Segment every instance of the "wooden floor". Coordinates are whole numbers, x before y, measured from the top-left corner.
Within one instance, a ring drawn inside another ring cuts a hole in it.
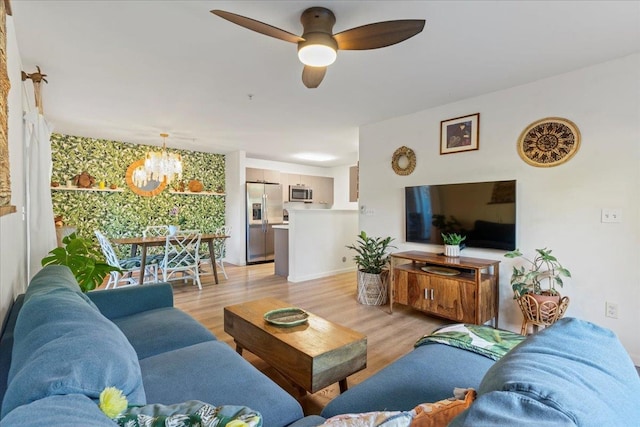
[[[367,368],[349,377],[349,386],[359,383],[399,357],[411,351],[416,340],[441,325],[450,322],[432,317],[400,305],[394,305],[394,312],[390,315],[388,306],[367,306],[356,303],[356,273],[346,273],[326,278],[291,284],[284,277],[274,276],[274,263],[268,263],[242,267],[226,265],[228,280],[220,273],[220,283],[216,286],[211,275],[204,275],[202,292],[191,284],[174,283],[175,306],[187,312],[213,332],[218,338],[235,348],[232,338],[223,331],[223,307],[233,304],[269,296],[277,298],[334,322],[351,328],[367,336]],[[296,390],[272,368],[255,356],[245,350],[244,357],[299,400],[303,407],[306,415],[319,413],[329,400],[339,393],[338,383],[315,393],[300,398]]]

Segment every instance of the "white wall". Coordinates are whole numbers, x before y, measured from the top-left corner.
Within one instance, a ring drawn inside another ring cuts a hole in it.
[[[23,141],[22,99],[21,62],[12,18],[7,16],[7,65],[11,87],[8,100],[9,110],[8,127],[11,188],[12,192],[11,204],[17,207],[18,212],[0,217],[0,322],[4,319],[8,306],[15,297],[26,289],[27,282],[26,263],[26,224],[22,216],[22,210],[25,205],[25,175]]]
[[[332,168],[332,172],[334,179],[334,200],[333,209],[349,209],[358,210],[358,202],[350,202],[349,199],[350,175],[350,165]]]
[[[231,237],[227,240],[226,255],[225,260],[231,264],[240,265],[246,265],[245,246],[245,209],[246,204],[245,191],[245,153],[241,151],[225,154],[225,190],[226,194],[225,205],[225,224],[231,227]]]
[[[355,253],[345,247],[355,242],[358,231],[358,212],[354,210],[314,209],[301,209],[289,211],[289,270],[288,281],[297,282],[324,277],[355,270],[355,264],[352,259]]]
[[[640,268],[640,53],[624,58],[513,88],[365,126],[360,129],[360,204],[375,212],[371,216],[360,215],[360,228],[372,235],[394,237],[399,250],[413,249],[437,252],[439,247],[404,243],[404,187],[413,185],[517,179],[517,246],[529,255],[535,248],[548,247],[572,273],[562,292],[572,299],[566,316],[579,317],[612,329],[618,336],[636,364],[640,366]],[[582,135],[581,147],[575,156],[566,163],[552,168],[535,168],[522,161],[517,153],[516,142],[522,130],[536,120],[552,116],[564,117],[576,123]],[[439,155],[439,121],[480,112],[480,150],[446,155]],[[500,327],[519,332],[522,317],[513,299],[509,283],[512,260],[505,259],[501,251],[464,249],[463,255],[501,260],[500,300]],[[410,176],[398,176],[391,170],[390,159],[397,146],[389,147],[389,140],[413,148],[418,164]],[[616,208],[622,211],[622,223],[600,223],[601,208]],[[619,304],[619,319],[605,318],[605,300]]]

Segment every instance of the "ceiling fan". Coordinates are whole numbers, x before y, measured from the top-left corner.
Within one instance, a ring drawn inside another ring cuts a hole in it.
[[[289,42],[298,44],[298,57],[304,65],[302,76],[302,81],[307,88],[317,88],[322,81],[326,73],[327,66],[333,63],[337,56],[337,50],[364,50],[381,48],[401,42],[421,32],[425,24],[425,20],[397,20],[374,23],[346,30],[333,35],[333,29],[336,19],[332,11],[323,7],[312,7],[305,10],[302,14],[300,20],[303,26],[303,34],[299,36],[278,28],[250,18],[220,10],[211,10],[212,13],[231,22],[262,34]]]

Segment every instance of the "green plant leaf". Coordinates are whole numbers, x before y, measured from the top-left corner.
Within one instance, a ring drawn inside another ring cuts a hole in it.
[[[62,242],[65,246],[52,249],[49,253],[50,255],[43,258],[40,263],[44,266],[51,265],[65,265],[72,271],[82,291],[87,292],[101,285],[105,277],[112,271],[123,271],[118,268],[107,264],[101,252],[94,248],[93,243],[89,240],[77,236],[76,232],[64,237]]]

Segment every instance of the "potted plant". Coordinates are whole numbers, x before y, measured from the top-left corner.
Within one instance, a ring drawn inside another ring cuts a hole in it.
[[[48,256],[41,260],[42,266],[53,265],[64,265],[70,268],[77,280],[82,292],[87,292],[94,289],[102,284],[105,277],[112,271],[122,271],[118,268],[105,263],[105,259],[101,252],[94,248],[92,241],[79,237],[75,232],[62,238],[63,247],[58,247],[50,251]]]
[[[522,258],[528,265],[518,267],[514,265],[510,281],[512,289],[525,318],[523,327],[525,333],[527,320],[535,325],[550,325],[562,317],[569,303],[569,298],[561,296],[556,287],[563,287],[562,277],[571,277],[570,271],[562,266],[549,248],[535,249],[536,255],[532,260],[525,257],[518,248],[503,255],[508,258]]]
[[[392,238],[390,237],[381,238],[368,236],[364,230],[360,232],[357,242],[353,245],[348,245],[347,248],[355,250],[356,254],[353,258],[358,267],[358,302],[367,305],[381,305],[386,303],[387,297],[387,287],[388,270],[385,270],[389,262],[389,248],[396,248],[390,245]]]
[[[460,245],[467,237],[456,233],[441,233],[443,240],[445,248],[444,252],[445,256],[452,257],[460,257]]]

